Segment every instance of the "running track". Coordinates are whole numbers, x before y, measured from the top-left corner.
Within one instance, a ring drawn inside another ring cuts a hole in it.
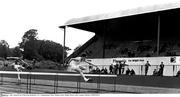
[[[0,88],[0,93],[31,93],[35,94],[54,93],[180,93],[179,84],[176,85],[176,82],[179,82],[180,78],[168,77],[164,77],[144,76],[127,76],[123,75],[115,77],[90,77],[94,81],[86,83],[81,79],[83,78],[76,76],[62,76],[42,75],[32,75],[31,77],[31,85],[29,85],[30,81],[30,80],[27,80],[28,75],[22,75],[21,78],[22,76],[21,84],[19,85],[15,84],[17,83],[17,75],[13,75],[1,74],[1,78],[3,78],[4,79],[0,79],[1,83]]]

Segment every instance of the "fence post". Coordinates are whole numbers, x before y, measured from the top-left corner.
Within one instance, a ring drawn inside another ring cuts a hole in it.
[[[27,85],[26,89],[26,93],[29,93],[29,87],[28,84],[29,86],[28,82],[29,78],[28,80],[29,76],[29,74],[27,74],[27,80],[26,85]]]
[[[1,74],[1,84],[0,85],[3,85],[3,74]]]
[[[82,77],[78,76],[77,79],[77,93],[80,93],[80,78]]]
[[[54,93],[57,93],[58,87],[58,74],[54,76]]]
[[[57,81],[56,90],[56,94],[58,91],[58,74],[57,76]]]
[[[30,80],[28,81],[30,81],[29,84],[29,93],[31,93],[31,71],[30,73],[30,77],[29,75]]]
[[[100,90],[100,80],[101,80],[100,76],[100,72],[99,71],[99,76],[97,82],[97,90],[98,94]]]
[[[54,78],[54,93],[57,93],[57,76],[59,75],[55,75]]]
[[[33,85],[35,85],[35,75],[33,75],[33,80],[34,78]]]
[[[114,92],[116,92],[116,78],[118,77],[113,77],[114,79]]]
[[[81,76],[79,76],[79,92],[80,94],[81,84]]]

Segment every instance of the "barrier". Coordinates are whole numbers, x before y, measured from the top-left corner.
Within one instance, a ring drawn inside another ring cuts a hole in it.
[[[35,83],[35,79],[38,80],[38,77],[45,76],[49,77],[45,80],[47,80],[51,79],[50,80],[54,81],[53,87],[54,91],[54,93],[58,93],[59,92],[58,90],[59,84],[58,82],[62,80],[72,81],[77,82],[77,86],[76,87],[77,91],[75,92],[79,93],[81,92],[81,88],[83,88],[83,86],[81,86],[81,82],[83,84],[87,84],[81,79],[81,75],[80,74],[64,73],[53,73],[37,72],[24,72],[8,71],[0,71],[1,79],[1,84],[2,86],[3,82],[6,82],[2,79],[7,75],[11,75],[13,76],[18,74],[22,75],[22,78],[20,79],[25,79],[26,81],[25,86],[26,84],[26,93],[31,93],[32,89],[32,85],[36,85]],[[113,83],[112,84],[114,87],[115,88],[115,80],[117,76],[118,75],[109,75],[93,74],[85,74],[85,76],[91,77],[95,79],[93,83],[92,81],[93,84],[97,84],[96,90],[97,92],[101,91],[100,87],[101,83],[104,83],[101,81],[101,77],[106,78],[110,78],[115,79],[110,83],[109,84]],[[32,82],[33,80],[34,78],[34,83]],[[18,78],[16,76],[14,77]],[[115,92],[116,89],[114,89]]]

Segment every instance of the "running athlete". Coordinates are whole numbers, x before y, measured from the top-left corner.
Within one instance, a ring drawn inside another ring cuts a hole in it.
[[[13,62],[12,64],[11,64],[16,71],[21,72],[22,72],[23,69],[26,69],[21,65],[20,64],[17,59],[14,64]],[[20,84],[21,79],[20,78],[20,74],[18,72],[18,84]]]
[[[87,65],[82,63],[84,62],[89,64],[89,65],[97,67],[97,66],[87,61],[86,62],[85,55],[83,56],[82,54],[82,57],[71,58],[68,65],[70,66],[68,66],[69,68],[70,69],[79,73],[80,73],[80,74],[83,78],[85,82],[90,81],[90,78],[86,78],[83,73],[82,71],[87,69],[83,66]]]

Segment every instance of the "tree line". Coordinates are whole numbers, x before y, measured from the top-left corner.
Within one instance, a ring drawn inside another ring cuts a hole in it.
[[[0,57],[2,57],[6,59],[6,57],[23,57],[25,59],[31,60],[35,59],[39,61],[44,60],[53,60],[51,61],[62,63],[63,61],[63,52],[66,58],[67,56],[67,51],[71,49],[69,47],[65,47],[64,53],[63,50],[63,46],[61,44],[54,42],[50,40],[39,40],[38,38],[38,34],[36,29],[31,29],[24,33],[23,37],[22,35],[22,41],[15,47],[13,48],[9,48],[9,44],[4,40],[1,40],[0,43]]]

